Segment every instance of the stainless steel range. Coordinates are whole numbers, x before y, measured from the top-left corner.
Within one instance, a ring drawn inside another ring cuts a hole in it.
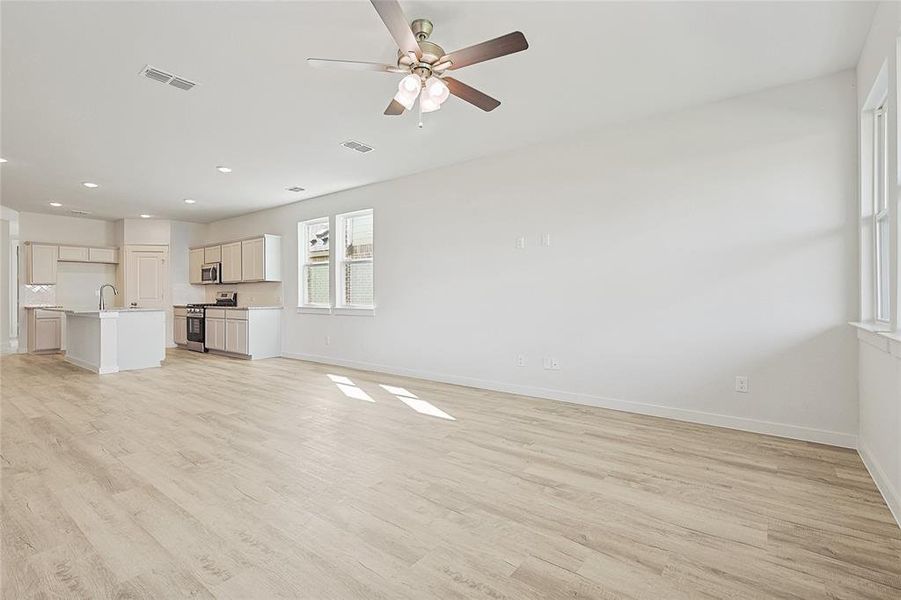
[[[207,352],[205,345],[205,311],[207,307],[214,307],[218,306],[227,307],[232,307],[237,306],[237,292],[226,291],[216,293],[216,301],[212,303],[201,303],[189,304],[186,306],[187,328],[187,349],[199,352]]]

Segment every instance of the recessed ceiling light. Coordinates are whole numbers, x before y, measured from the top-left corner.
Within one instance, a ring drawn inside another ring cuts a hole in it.
[[[151,217],[151,215],[147,214],[141,214],[140,217],[144,219],[152,218]]]
[[[99,184],[98,184],[91,182],[84,182],[81,184],[85,187],[90,188],[95,188],[99,187]]]
[[[228,167],[224,166],[217,166],[216,168],[219,172],[224,173],[231,173],[232,169]]]
[[[194,204],[196,201],[192,199],[184,199],[184,203],[189,204]]]
[[[7,161],[7,159],[1,158],[0,159],[0,163],[6,163]]]
[[[297,186],[293,186],[293,187],[286,188],[286,192],[287,191],[295,193],[299,193],[305,191],[305,189],[301,187]]]
[[[55,207],[61,207],[62,205],[61,203],[57,202],[49,202],[50,206]]]

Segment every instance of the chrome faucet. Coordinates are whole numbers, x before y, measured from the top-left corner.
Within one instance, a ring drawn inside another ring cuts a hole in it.
[[[104,288],[109,287],[113,289],[114,295],[118,295],[118,292],[115,286],[111,284],[102,284],[99,289],[99,310],[105,310],[105,303],[103,294]]]

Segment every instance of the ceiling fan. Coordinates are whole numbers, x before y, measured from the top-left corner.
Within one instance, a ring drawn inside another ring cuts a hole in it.
[[[307,58],[308,63],[315,67],[406,74],[398,86],[398,91],[385,110],[384,115],[400,115],[406,110],[411,110],[418,99],[420,114],[438,110],[451,94],[456,96],[485,111],[492,111],[500,105],[500,101],[447,75],[450,71],[528,49],[528,43],[521,32],[515,32],[449,53],[429,39],[434,26],[428,19],[415,19],[410,25],[397,0],[370,0],[399,48],[396,65],[356,61]]]

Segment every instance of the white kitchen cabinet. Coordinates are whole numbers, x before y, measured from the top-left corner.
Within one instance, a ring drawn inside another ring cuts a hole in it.
[[[204,248],[196,248],[189,251],[189,283],[194,284],[198,284],[202,283],[202,266],[204,263]]]
[[[187,345],[187,317],[175,315],[174,320],[174,342],[179,345]]]
[[[88,248],[88,262],[101,263],[111,263],[113,264],[118,263],[118,250],[115,248]]]
[[[208,264],[213,263],[217,263],[221,262],[221,245],[215,245],[204,248],[204,262]]]
[[[210,349],[226,351],[226,319],[212,318],[207,317],[205,320],[205,346]]]
[[[25,283],[34,285],[43,284],[55,284],[57,280],[57,272],[58,246],[54,245],[25,242]]]
[[[245,355],[249,354],[248,337],[248,320],[234,319],[227,318],[225,322],[225,351]]]
[[[241,241],[242,263],[242,281],[261,281],[263,277],[265,265],[264,250],[264,241],[262,237],[258,239]]]
[[[59,350],[61,346],[61,320],[58,318],[54,319],[36,319],[35,332],[35,338],[34,352],[46,351]]]
[[[60,245],[58,251],[58,260],[61,261],[87,262],[89,259],[89,248],[85,247],[69,246],[64,246]]]
[[[242,281],[242,242],[235,242],[221,245],[221,272],[220,277],[222,283],[236,283]]]
[[[281,281],[281,237],[267,234],[259,238],[241,241],[242,261],[242,281]]]
[[[60,350],[62,346],[62,328],[63,318],[61,313],[38,309],[27,309],[27,319],[26,323],[27,333],[27,352],[51,352]]]

